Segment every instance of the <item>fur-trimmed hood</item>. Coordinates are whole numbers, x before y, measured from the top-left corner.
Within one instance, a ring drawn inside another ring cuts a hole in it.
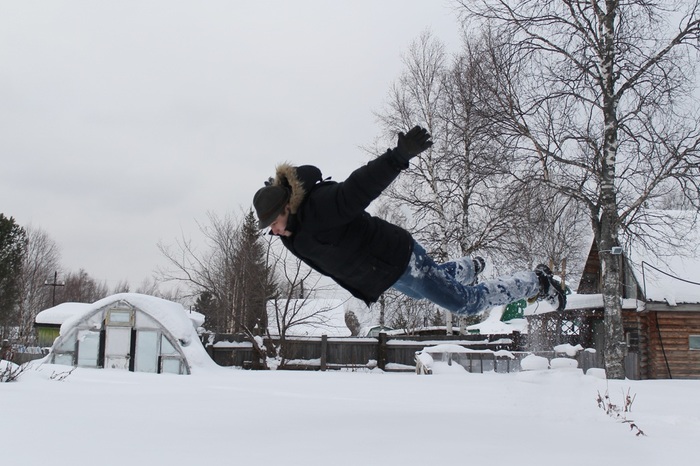
[[[306,165],[295,167],[288,163],[282,163],[276,167],[276,175],[270,184],[285,187],[290,190],[289,206],[292,214],[296,214],[303,201],[313,186],[322,180],[321,170],[314,166]]]

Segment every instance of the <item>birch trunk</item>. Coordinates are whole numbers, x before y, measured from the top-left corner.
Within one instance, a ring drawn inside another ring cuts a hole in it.
[[[601,162],[600,199],[602,213],[600,221],[599,250],[601,254],[601,272],[602,290],[605,313],[604,321],[605,327],[605,341],[604,358],[607,377],[613,379],[624,379],[624,334],[622,322],[621,297],[621,277],[619,256],[612,256],[611,248],[618,245],[619,227],[616,169],[619,124],[617,110],[618,100],[615,90],[615,22],[618,5],[614,0],[606,2],[607,9],[601,17],[603,43],[601,61],[603,92],[603,104],[604,136],[603,155]]]

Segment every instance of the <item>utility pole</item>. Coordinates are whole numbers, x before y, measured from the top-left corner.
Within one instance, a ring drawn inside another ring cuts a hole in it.
[[[54,276],[53,283],[49,283],[47,280],[44,284],[44,286],[52,286],[53,288],[52,307],[55,306],[56,292],[56,287],[63,286],[65,286],[65,283],[58,283],[57,280],[57,271],[55,271]]]

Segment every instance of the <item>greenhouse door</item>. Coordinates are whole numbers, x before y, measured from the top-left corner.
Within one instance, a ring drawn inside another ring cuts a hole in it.
[[[132,329],[129,327],[117,327],[107,326],[105,340],[105,360],[104,367],[111,369],[129,370],[129,366],[131,343],[131,337]]]
[[[135,363],[134,370],[140,372],[148,372],[155,373],[158,371],[159,341],[159,332],[154,330],[138,330],[136,333],[135,356]]]

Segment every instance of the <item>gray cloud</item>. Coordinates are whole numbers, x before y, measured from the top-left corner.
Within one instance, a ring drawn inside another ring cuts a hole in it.
[[[42,228],[61,246],[64,265],[72,269],[82,268],[111,286],[125,278],[135,287],[160,264],[156,242],[197,233],[196,220],[204,221],[207,210],[222,214],[248,209],[253,192],[281,161],[316,164],[335,179],[341,179],[368,157],[357,148],[371,142],[378,132],[372,111],[378,109],[401,70],[401,54],[426,28],[455,48],[459,36],[454,13],[443,3],[414,0],[257,2],[251,1],[133,1],[111,2],[45,0],[32,2],[3,2],[0,27],[0,212]]]

